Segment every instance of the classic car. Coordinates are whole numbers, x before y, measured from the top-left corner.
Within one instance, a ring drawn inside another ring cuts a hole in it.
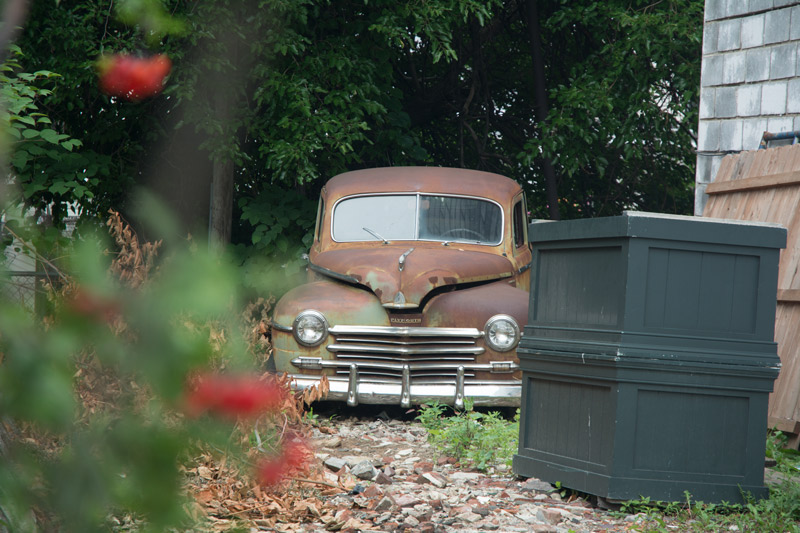
[[[516,348],[528,315],[531,251],[527,236],[527,212],[522,188],[513,180],[493,173],[461,169],[430,167],[398,167],[352,171],[331,178],[322,189],[313,243],[308,256],[309,282],[289,291],[277,303],[273,317],[272,338],[276,371],[289,373],[297,390],[316,385],[325,374],[329,385],[327,400],[357,403],[410,405],[431,402],[463,407],[466,397],[476,405],[519,406],[521,386]]]

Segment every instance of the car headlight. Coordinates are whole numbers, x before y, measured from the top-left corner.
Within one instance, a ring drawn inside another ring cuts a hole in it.
[[[293,334],[298,343],[305,346],[316,346],[323,342],[327,336],[328,332],[328,324],[324,316],[320,312],[313,310],[306,310],[297,315],[293,323]]]
[[[486,342],[493,350],[500,352],[510,351],[516,347],[520,339],[520,329],[516,321],[511,316],[502,314],[494,316],[487,321],[484,330]]]

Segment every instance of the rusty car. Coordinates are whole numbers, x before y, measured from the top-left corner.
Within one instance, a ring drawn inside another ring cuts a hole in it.
[[[531,252],[527,234],[527,212],[523,190],[518,183],[504,176],[481,171],[435,167],[394,167],[352,171],[332,177],[322,189],[313,240],[308,256],[309,282],[289,290],[275,306],[272,329],[273,357],[276,371],[288,373],[297,391],[318,384],[324,374],[330,387],[326,400],[345,401],[349,404],[398,404],[405,407],[430,402],[463,407],[467,397],[477,406],[519,406],[521,385],[516,349],[528,316]]]

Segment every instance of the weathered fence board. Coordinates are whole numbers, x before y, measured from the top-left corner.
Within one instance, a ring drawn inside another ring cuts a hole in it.
[[[769,425],[792,435],[791,443],[795,446],[800,442],[800,144],[730,155],[723,159],[714,182],[709,184],[706,191],[710,195],[702,216],[707,217],[779,223],[788,229],[787,248],[781,252],[779,271],[775,335],[782,368],[769,402]]]

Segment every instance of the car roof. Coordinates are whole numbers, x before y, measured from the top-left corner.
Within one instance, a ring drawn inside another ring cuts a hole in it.
[[[451,194],[456,194],[504,200],[519,192],[521,188],[518,183],[502,175],[487,172],[457,168],[435,167],[385,167],[352,171],[337,175],[329,180],[325,186],[325,190],[329,198],[337,198],[363,193],[415,192]]]

